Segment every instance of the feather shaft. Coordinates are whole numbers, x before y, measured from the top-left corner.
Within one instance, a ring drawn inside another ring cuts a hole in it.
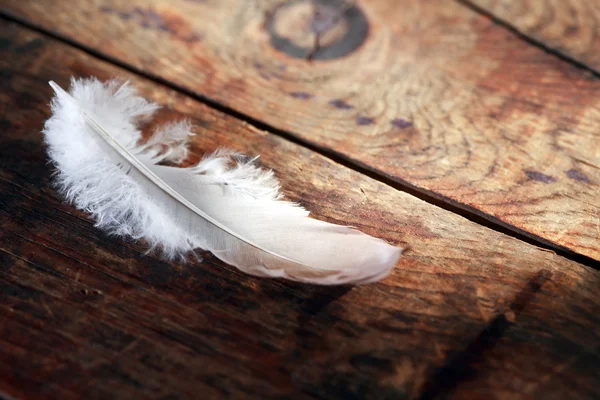
[[[73,82],[73,96],[54,83],[49,82],[57,96],[52,108],[56,115],[47,122],[45,133],[55,162],[64,175],[63,185],[74,200],[87,204],[102,226],[106,226],[118,234],[149,239],[154,245],[182,252],[198,247],[208,250],[224,261],[250,274],[268,277],[282,277],[303,282],[322,284],[366,283],[381,279],[388,274],[399,258],[402,250],[349,227],[339,226],[308,218],[308,213],[302,208],[279,199],[278,186],[270,171],[259,170],[251,160],[244,161],[229,153],[217,153],[191,168],[177,168],[158,165],[159,161],[166,158],[175,147],[178,154],[185,154],[186,124],[173,125],[155,138],[151,146],[167,146],[166,152],[161,155],[147,145],[132,144],[140,135],[129,119],[150,114],[156,107],[135,96],[125,85],[117,89],[112,83],[104,85],[98,82]],[[54,132],[62,129],[69,132],[69,122],[77,127],[79,136],[74,136],[73,140],[90,141],[89,134],[96,136],[97,156],[77,157],[79,171],[65,167],[71,161],[61,146],[70,147]],[[123,122],[111,117],[95,97],[115,102],[117,112],[130,118]],[[92,175],[83,167],[89,164],[96,169],[109,171],[104,181]],[[90,181],[115,192],[116,200],[98,192]],[[115,125],[112,134],[104,123]]]

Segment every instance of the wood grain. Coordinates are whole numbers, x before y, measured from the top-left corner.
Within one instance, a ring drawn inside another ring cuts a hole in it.
[[[112,58],[281,129],[306,142],[401,183],[454,202],[494,220],[600,261],[600,206],[598,199],[600,179],[599,80],[516,37],[513,33],[457,3],[441,0],[358,1],[339,16],[331,6],[314,18],[308,1],[176,0],[57,2],[49,0],[6,0],[5,7],[10,14],[57,33]],[[316,32],[323,36],[318,50],[313,47]]]
[[[592,399],[600,390],[600,297],[600,272],[486,228],[336,164],[315,153],[87,55],[68,46],[4,21],[0,26],[0,42],[7,57],[1,59],[0,123],[2,127],[0,176],[0,394],[26,399],[97,399],[278,398],[363,399],[488,398],[495,393],[513,399],[555,398]],[[48,165],[40,132],[52,92],[46,82],[52,79],[65,86],[70,75],[106,78],[117,75],[131,80],[147,96],[165,105],[158,118],[161,122],[188,116],[197,127],[190,161],[220,146],[260,156],[264,165],[275,170],[289,199],[303,203],[317,218],[356,226],[368,233],[411,248],[387,280],[363,287],[324,288],[249,277],[203,253],[204,260],[183,264],[167,263],[152,255],[144,256],[145,244],[108,237],[94,227],[85,214],[64,203],[51,186],[52,169]]]
[[[597,72],[600,72],[600,34],[597,29],[600,21],[600,3],[588,0],[538,0],[520,1],[498,0],[469,0],[465,2],[472,4],[497,18],[526,36],[531,38],[549,48],[582,63]]]

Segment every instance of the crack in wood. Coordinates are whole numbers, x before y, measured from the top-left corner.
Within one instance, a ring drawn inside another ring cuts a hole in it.
[[[452,357],[442,366],[435,371],[426,382],[418,399],[423,400],[430,400],[442,397],[446,398],[463,382],[474,379],[481,371],[473,366],[484,359],[486,355],[498,342],[502,338],[506,331],[518,321],[519,315],[532,300],[541,289],[548,279],[552,278],[552,273],[547,270],[540,270],[515,297],[506,311],[499,313],[471,343],[461,352]]]

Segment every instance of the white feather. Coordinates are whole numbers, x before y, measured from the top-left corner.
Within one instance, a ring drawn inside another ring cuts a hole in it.
[[[159,248],[169,257],[182,255],[196,248],[208,250],[222,260],[252,275],[267,277],[281,277],[297,281],[321,284],[368,283],[384,278],[399,260],[401,249],[348,227],[338,226],[309,218],[306,210],[293,203],[281,200],[278,183],[272,172],[263,170],[254,164],[255,160],[228,151],[217,151],[192,168],[177,168],[159,165],[162,160],[181,161],[187,156],[187,140],[192,133],[189,122],[174,123],[158,129],[146,143],[141,143],[141,134],[137,127],[140,120],[149,118],[158,106],[138,96],[128,84],[120,85],[115,81],[103,83],[95,79],[72,80],[69,94],[50,82],[56,93],[52,103],[52,114],[43,131],[50,156],[58,170],[57,183],[67,199],[93,216],[97,226],[115,235],[145,240],[153,247]]]

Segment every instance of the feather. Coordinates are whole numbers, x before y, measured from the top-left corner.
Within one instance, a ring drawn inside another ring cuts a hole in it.
[[[191,134],[191,125],[187,122],[172,123],[155,130],[153,136],[144,143],[138,127],[140,121],[149,119],[158,106],[138,96],[130,85],[111,81],[105,83],[93,79],[72,80],[69,94],[51,81],[55,94],[51,106],[53,115],[47,120],[43,131],[49,155],[57,170],[56,184],[69,202],[92,215],[98,227],[114,235],[146,240],[152,248],[159,248],[168,259],[183,255],[197,248],[212,252],[215,256],[249,274],[264,277],[280,277],[302,282],[328,285],[373,282],[386,276],[399,260],[401,249],[349,227],[340,226],[309,218],[307,210],[281,198],[278,182],[272,171],[259,168],[253,158],[222,150],[209,155],[191,168],[179,168],[161,165],[163,161],[182,161],[187,155],[187,141]]]

